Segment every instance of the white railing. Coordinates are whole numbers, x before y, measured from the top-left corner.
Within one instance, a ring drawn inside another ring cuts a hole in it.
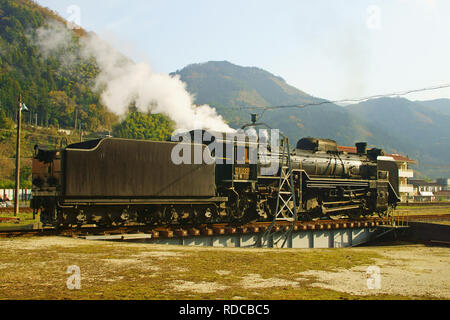
[[[414,193],[414,186],[412,185],[400,185],[399,188],[399,192],[402,193]]]
[[[400,168],[399,173],[399,177],[404,178],[413,178],[414,176],[414,171],[410,169],[405,170],[401,170]]]

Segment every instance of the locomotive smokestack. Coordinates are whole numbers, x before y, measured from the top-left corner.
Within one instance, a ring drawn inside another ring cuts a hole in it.
[[[356,143],[357,153],[361,155],[366,154],[367,154],[367,143],[363,142],[359,142],[361,143]]]

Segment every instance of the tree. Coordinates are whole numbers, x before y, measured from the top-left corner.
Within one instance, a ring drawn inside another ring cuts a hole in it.
[[[65,127],[73,127],[74,121],[74,116],[75,104],[73,100],[67,96],[66,92],[60,91],[51,91],[49,95],[50,95],[50,104],[52,108],[51,117],[51,122],[54,124],[59,124]]]
[[[20,178],[20,186],[23,188],[27,188],[31,187],[31,182],[32,168],[29,166],[23,166],[20,171],[20,175],[19,180]]]
[[[14,125],[12,121],[8,118],[6,116],[5,110],[0,107],[0,129],[8,129],[8,130],[12,129]]]
[[[142,113],[135,110],[130,110],[130,111],[126,118],[119,124],[113,127],[113,133],[115,137],[121,138],[147,140],[162,141],[169,139],[174,129],[174,124],[166,117],[160,114]]]

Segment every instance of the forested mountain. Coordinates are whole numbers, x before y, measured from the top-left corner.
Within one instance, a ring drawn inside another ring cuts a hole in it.
[[[22,95],[23,100],[30,110],[25,121],[35,121],[37,113],[37,124],[45,126],[51,125],[72,129],[75,125],[75,118],[83,122],[85,129],[92,130],[108,128],[116,121],[116,117],[105,109],[99,101],[99,96],[91,90],[91,81],[95,78],[97,70],[95,64],[89,62],[81,63],[72,68],[62,65],[61,59],[57,56],[44,57],[34,42],[37,29],[52,20],[64,22],[58,15],[28,0],[0,0],[0,104],[6,111],[7,116],[14,118],[18,103],[18,96]],[[79,29],[73,31],[73,47],[77,46],[78,37],[85,35],[85,30]]]
[[[180,75],[182,80],[187,83],[189,91],[198,93],[197,97],[197,103],[201,104],[210,103],[215,106],[223,107],[244,106],[250,106],[261,107],[285,104],[295,104],[316,102],[320,100],[309,95],[287,84],[285,80],[266,71],[255,67],[244,67],[238,66],[226,61],[219,61],[190,65],[185,68],[174,73]]]
[[[226,61],[218,61],[191,65],[172,74],[180,76],[181,80],[187,84],[187,88],[189,92],[195,95],[196,100],[196,104],[208,104],[216,108],[233,126],[237,127],[249,121],[249,112],[261,112],[258,108],[277,105],[294,104],[305,104],[323,101],[323,100],[313,97],[287,84],[285,80],[266,71],[255,67],[244,67],[238,66]],[[246,109],[249,107],[255,107],[254,110],[250,109]]]
[[[398,151],[409,155],[410,157],[419,161],[418,170],[431,177],[450,176],[450,105],[449,100],[445,99],[430,101],[415,102],[402,98],[383,98],[367,101],[359,104],[346,107],[349,112],[361,119],[372,122],[385,132],[393,136],[400,138],[399,144],[390,142]]]
[[[450,99],[435,99],[437,100],[423,101],[416,101],[416,103],[420,104],[427,107],[437,113],[439,113],[450,116]]]

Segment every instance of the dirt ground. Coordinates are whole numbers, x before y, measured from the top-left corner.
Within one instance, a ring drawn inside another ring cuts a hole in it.
[[[415,246],[393,251],[388,248],[380,248],[374,249],[384,257],[380,259],[375,259],[374,265],[380,268],[381,284],[378,293],[399,295],[422,296],[430,296],[445,299],[450,299],[450,250],[433,247],[419,247]],[[367,268],[364,266],[359,266],[349,269],[340,269],[332,272],[312,270],[298,274],[302,277],[313,276],[317,280],[311,285],[348,293],[354,295],[369,295],[372,293],[363,285],[368,282],[362,275],[367,275]]]
[[[77,239],[47,238],[0,239],[0,299],[205,299],[406,299],[450,299],[450,249],[412,245],[320,250],[226,249],[161,246],[132,243],[95,242]],[[81,290],[68,290],[67,281],[73,274],[67,272],[69,266],[79,266]],[[372,278],[366,271],[372,266],[378,267],[380,272],[380,287],[369,289],[368,283]]]

